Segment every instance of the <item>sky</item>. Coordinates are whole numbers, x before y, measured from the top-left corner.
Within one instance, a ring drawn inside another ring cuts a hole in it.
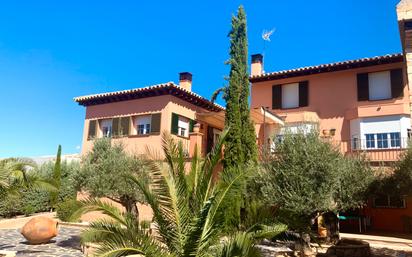
[[[230,29],[231,16],[241,3],[245,7],[248,21],[249,54],[263,53],[264,45],[261,35],[263,30],[276,29],[264,51],[264,70],[268,72],[305,66],[401,52],[395,7],[399,0],[265,0],[154,1],[118,1],[91,0],[51,1],[2,1],[0,12],[0,126],[0,157],[22,156],[29,157],[55,154],[58,144],[62,145],[64,154],[80,152],[82,138],[85,109],[74,102],[73,97],[90,94],[134,88],[170,81],[178,82],[178,73],[184,71],[193,73],[193,91],[209,99],[214,90],[225,85],[225,78],[230,68],[224,64],[228,57],[229,42],[227,36]]]

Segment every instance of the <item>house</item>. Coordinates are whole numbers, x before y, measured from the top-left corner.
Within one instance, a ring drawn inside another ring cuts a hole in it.
[[[264,148],[275,147],[277,140],[281,140],[282,135],[287,129],[292,133],[297,130],[309,131],[315,128],[319,130],[322,137],[339,147],[344,154],[349,154],[365,153],[372,165],[379,166],[383,165],[389,167],[397,160],[405,149],[411,136],[411,122],[412,94],[411,89],[412,75],[412,2],[403,0],[397,6],[398,21],[403,49],[403,53],[380,56],[273,72],[264,72],[263,61],[263,55],[257,54],[252,56],[251,73],[251,108],[263,108],[280,116],[286,124],[283,128],[275,124],[261,124],[257,126],[258,144]],[[385,196],[371,200],[368,207],[363,211],[373,229],[404,231],[407,221],[412,219],[412,197],[391,197]]]
[[[179,85],[169,82],[141,88],[77,97],[73,100],[86,107],[82,149],[83,155],[92,149],[94,138],[110,137],[115,142],[121,142],[127,151],[134,154],[145,154],[149,151],[162,158],[162,132],[170,133],[176,140],[181,142],[187,157],[192,157],[197,146],[202,156],[210,151],[224,128],[225,109],[221,106],[208,100],[192,91],[192,74],[184,72],[179,75]],[[276,115],[258,109],[252,112],[252,118],[258,124],[265,122],[269,123],[282,122]]]
[[[264,72],[262,55],[258,54],[252,55],[251,72],[251,118],[255,124],[258,147],[265,149],[273,149],[286,131],[307,131],[318,129],[324,139],[339,147],[344,155],[365,153],[373,166],[379,167],[383,165],[390,168],[405,150],[411,134],[412,93],[410,86],[412,79],[412,0],[402,0],[397,7],[398,20],[403,53],[373,57],[273,72]],[[202,156],[210,151],[224,127],[225,109],[192,91],[192,74],[183,71],[180,75],[178,84],[171,82],[135,89],[78,97],[74,100],[86,108],[82,149],[82,155],[91,150],[95,138],[109,137],[115,142],[122,142],[128,152],[136,154],[146,154],[148,148],[162,157],[162,132],[170,133],[176,140],[181,141],[188,159],[192,157],[197,147]],[[361,211],[365,221],[374,229],[405,231],[406,220],[412,221],[412,197],[406,196],[391,197],[384,195],[370,201],[369,206]]]

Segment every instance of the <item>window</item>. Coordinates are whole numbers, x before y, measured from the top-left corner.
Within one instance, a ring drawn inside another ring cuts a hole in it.
[[[300,81],[302,82],[280,85],[272,85],[272,109],[284,109],[291,108],[304,107],[309,105],[309,81]]]
[[[392,70],[369,73],[361,73],[357,74],[357,81],[358,101],[375,100],[381,100],[401,97],[404,95],[403,92],[404,87],[403,78],[403,73],[402,69],[394,69]]]
[[[386,195],[382,195],[375,198],[374,199],[374,207],[377,208],[406,208],[406,203],[404,197],[400,196],[392,196]]]
[[[112,135],[112,126],[113,122],[112,119],[107,119],[105,120],[101,120],[100,124],[103,137],[111,137]]]
[[[189,137],[189,132],[193,132],[193,129],[196,122],[195,121],[190,119],[183,116],[181,116],[175,113],[172,113],[171,132],[172,134],[177,135],[183,137]]]
[[[390,133],[390,137],[391,147],[399,147],[401,146],[400,139],[400,132],[396,132],[394,133]]]
[[[388,148],[388,134],[386,133],[378,133],[377,136],[377,144],[378,148]]]
[[[366,147],[369,148],[375,148],[375,135],[373,134],[367,134],[365,135],[366,137]]]
[[[289,108],[294,108],[299,107],[299,83],[292,83],[294,84],[290,84],[282,85],[282,108],[286,109]]]
[[[381,72],[369,73],[369,100],[378,100],[389,99],[392,97],[391,90],[391,81],[390,72],[388,71],[385,71]]]
[[[139,135],[143,135],[150,134],[151,130],[151,115],[146,115],[144,116],[137,116],[135,121],[137,134]]]
[[[186,117],[179,116],[178,123],[178,135],[184,137],[188,137],[189,135],[189,119],[185,118]]]
[[[389,133],[385,133],[369,134],[365,134],[366,140],[366,148],[369,149],[379,149],[396,148],[400,148],[401,146],[400,132],[393,132]]]

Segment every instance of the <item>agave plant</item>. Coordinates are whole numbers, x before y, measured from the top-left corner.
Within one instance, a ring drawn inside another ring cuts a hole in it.
[[[227,208],[233,194],[235,194],[241,181],[245,176],[245,171],[239,170],[223,171],[216,173],[217,167],[221,159],[222,146],[226,133],[223,133],[220,140],[215,146],[212,152],[202,161],[196,153],[191,162],[190,170],[186,172],[185,165],[185,155],[181,144],[176,144],[170,136],[164,136],[163,148],[166,162],[148,162],[151,178],[149,183],[143,182],[134,177],[130,178],[141,189],[153,211],[153,220],[154,228],[151,232],[140,227],[136,216],[118,209],[109,203],[94,199],[89,199],[83,202],[83,207],[72,216],[76,218],[83,213],[93,211],[100,211],[109,217],[91,223],[89,228],[82,233],[82,242],[97,244],[96,256],[124,256],[134,254],[145,256],[190,256],[197,257],[220,256],[224,257],[237,256],[260,256],[254,245],[257,239],[267,236],[271,237],[282,232],[286,229],[283,225],[271,226],[255,226],[247,231],[238,232],[232,235],[226,235],[222,233],[225,211],[223,207]]]

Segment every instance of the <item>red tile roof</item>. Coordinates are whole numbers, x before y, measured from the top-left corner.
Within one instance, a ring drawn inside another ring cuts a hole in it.
[[[158,96],[163,95],[172,95],[188,102],[197,106],[201,107],[210,111],[214,111],[218,112],[224,110],[224,107],[212,102],[205,98],[193,92],[185,90],[172,82],[166,82],[168,83],[159,84],[146,87],[127,90],[104,93],[82,96],[74,98],[74,101],[78,102],[80,105],[87,106],[103,104],[122,101]]]
[[[322,73],[338,71],[358,68],[392,63],[403,62],[403,54],[398,53],[396,54],[391,54],[380,56],[345,61],[326,64],[319,65],[315,66],[310,66],[287,70],[278,71],[274,72],[266,73],[258,75],[254,75],[250,77],[250,82],[256,82],[273,80],[294,77],[310,75]]]

